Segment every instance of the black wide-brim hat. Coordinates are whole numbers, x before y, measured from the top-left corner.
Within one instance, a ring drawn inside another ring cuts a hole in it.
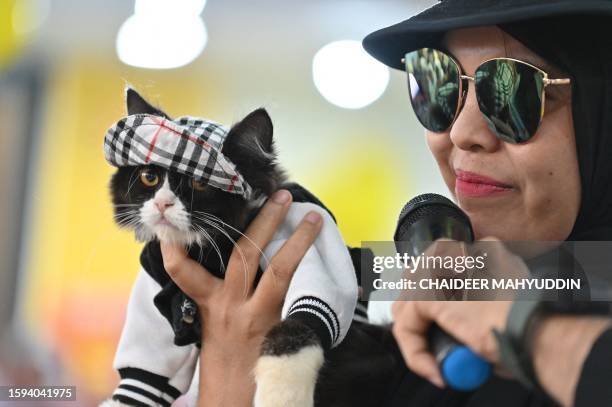
[[[424,47],[436,47],[445,32],[454,29],[488,25],[494,25],[549,17],[573,15],[612,15],[612,0],[444,0],[405,21],[371,33],[363,41],[363,48],[375,58],[391,68],[403,69],[402,59],[406,53]]]

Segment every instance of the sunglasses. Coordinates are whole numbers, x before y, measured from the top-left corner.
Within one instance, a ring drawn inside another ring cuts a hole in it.
[[[407,72],[411,103],[419,121],[427,130],[438,133],[448,131],[456,119],[466,99],[468,88],[468,81],[474,81],[478,105],[489,127],[497,137],[509,143],[516,144],[526,142],[534,136],[544,115],[545,99],[545,88],[550,85],[563,85],[570,84],[570,79],[550,79],[543,70],[523,61],[509,58],[496,58],[485,61],[476,69],[474,78],[463,74],[460,65],[450,56],[438,50],[430,48],[423,48],[406,54],[403,60]]]

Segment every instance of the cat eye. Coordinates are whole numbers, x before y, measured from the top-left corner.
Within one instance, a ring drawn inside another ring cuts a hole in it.
[[[159,182],[159,176],[153,172],[145,169],[141,171],[140,175],[140,179],[143,184],[148,187],[152,187],[156,186]]]
[[[192,188],[198,191],[204,191],[206,187],[206,183],[200,182],[194,179],[192,179]]]

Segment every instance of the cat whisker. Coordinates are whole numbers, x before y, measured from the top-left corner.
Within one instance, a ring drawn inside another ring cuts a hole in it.
[[[129,217],[137,217],[137,215],[136,213],[128,212],[125,212],[121,213],[113,215],[113,218],[117,219]]]
[[[218,246],[212,237],[204,228],[199,225],[194,225],[200,233],[202,233],[214,249],[216,252],[219,258],[222,273],[225,274],[226,269],[223,261],[223,257],[220,250]]]
[[[239,230],[223,221],[223,220],[209,213],[200,211],[195,211],[192,213],[197,213],[217,222],[222,225],[230,229],[244,237],[248,241],[255,247],[262,256],[266,262],[266,266],[270,264],[270,261],[261,248],[251,239],[247,235],[243,233]]]
[[[134,224],[137,224],[141,222],[140,218],[138,215],[137,211],[127,211],[112,215],[114,219],[120,226],[130,226]]]
[[[134,174],[137,172],[138,168],[139,167],[136,167],[131,174],[128,183],[128,188],[125,194],[124,193],[124,197],[128,197],[131,189],[135,183],[137,181],[138,177],[134,177]],[[133,182],[132,179],[132,178],[134,178]]]
[[[123,213],[119,213],[112,216],[116,219],[124,217],[132,216],[136,216],[139,214],[135,212],[121,212]]]
[[[217,230],[230,240],[235,248],[237,249],[242,261],[244,269],[245,283],[245,289],[244,294],[247,295],[249,287],[248,286],[248,282],[247,278],[248,268],[246,257],[240,247],[234,239],[223,229],[217,224],[215,224],[209,220],[201,218],[198,219]]]
[[[122,214],[124,215],[114,216],[114,220],[117,222],[122,222],[130,220],[139,220],[139,218],[137,215],[133,214]]]
[[[201,211],[194,211],[194,213],[198,213],[205,216],[212,220],[214,220],[229,228],[242,236],[250,242],[261,254],[265,261],[265,265],[264,269],[268,267],[271,263],[269,259],[260,247],[251,239],[247,235],[243,233],[239,230],[228,224],[221,219],[209,213]],[[246,283],[246,278],[245,281]]]
[[[202,245],[200,241],[197,242],[199,243],[198,246],[199,250],[198,263],[202,264],[203,254],[204,256],[203,249]]]
[[[214,228],[224,235],[227,239],[231,241],[234,246],[238,249],[243,261],[245,267],[245,271],[247,269],[247,265],[246,258],[236,240],[232,238],[230,234],[222,227],[224,222],[220,223],[220,222],[213,218],[208,218],[196,215],[192,215],[197,219]]]
[[[113,216],[120,216],[128,214],[131,215],[138,215],[139,213],[139,211],[133,209],[129,209],[121,208],[121,209],[116,212],[115,212]]]
[[[132,220],[123,221],[119,221],[118,224],[119,226],[128,228],[133,227],[140,226],[141,224],[140,220],[136,219],[130,219]]]

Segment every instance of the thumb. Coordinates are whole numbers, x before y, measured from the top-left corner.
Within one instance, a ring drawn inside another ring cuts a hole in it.
[[[189,257],[185,248],[167,243],[161,242],[160,246],[164,267],[168,274],[181,290],[190,297],[199,302],[208,298],[214,289],[221,284],[221,280],[215,277],[211,274],[201,265]]]

